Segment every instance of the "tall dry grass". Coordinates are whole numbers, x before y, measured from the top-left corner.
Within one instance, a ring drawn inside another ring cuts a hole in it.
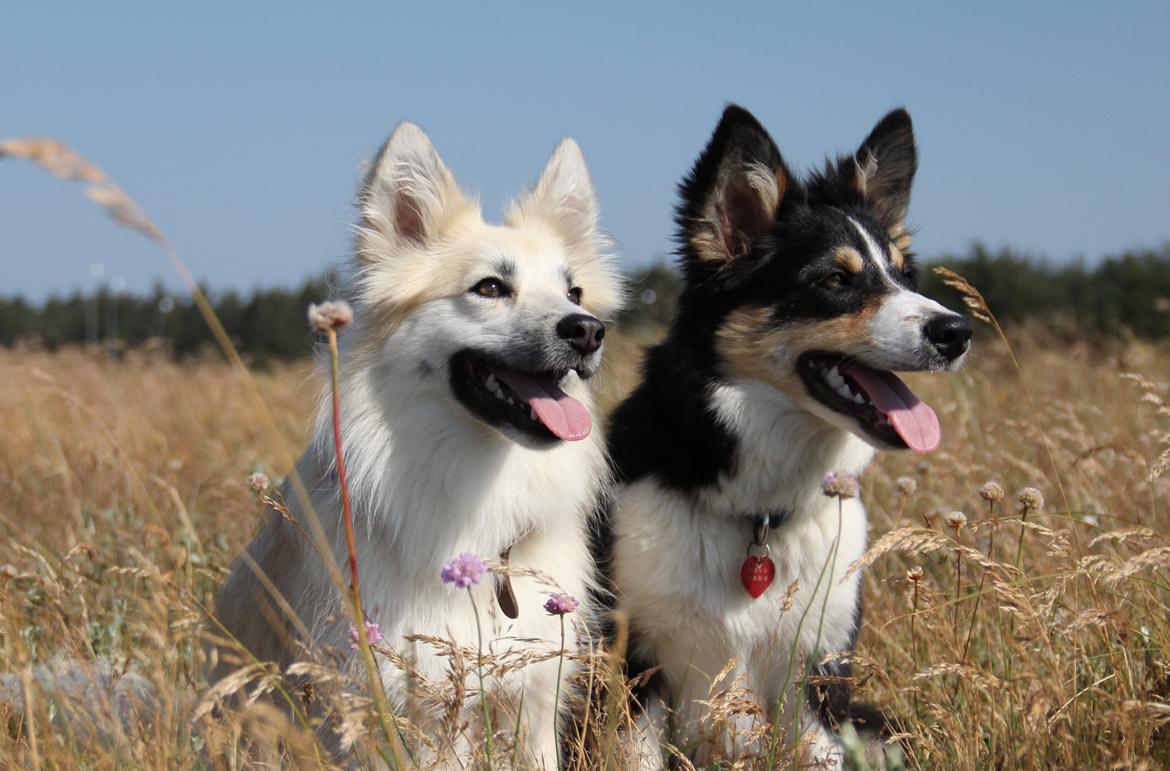
[[[1056,350],[1036,339],[1018,341],[1019,374],[1000,341],[982,339],[966,370],[954,376],[915,376],[913,387],[939,410],[944,429],[943,449],[931,457],[881,454],[862,482],[874,534],[865,576],[867,618],[855,662],[860,691],[901,717],[909,767],[1012,768],[1164,767],[1170,759],[1170,651],[1166,474],[1150,479],[1170,439],[1170,356],[1165,348],[1133,343],[1109,352],[1086,346]],[[44,767],[71,767],[83,757],[90,766],[194,767],[206,738],[191,735],[189,710],[203,687],[197,640],[207,606],[235,550],[259,525],[256,499],[243,480],[258,467],[279,475],[271,434],[257,425],[234,369],[216,361],[180,364],[142,352],[117,363],[76,349],[59,353],[0,352],[0,528],[0,670],[19,673],[59,657],[109,660],[115,669],[141,672],[168,698],[153,734],[85,747],[48,721],[53,704],[34,705],[32,725],[12,725],[0,738],[0,756],[31,763],[34,749]],[[302,443],[319,382],[306,365],[254,374],[289,446]],[[617,335],[604,387],[611,403],[631,382],[639,344]],[[274,714],[241,715],[231,731],[295,734],[304,730]],[[1027,485],[1040,489],[1045,503],[1023,521],[1015,493]],[[981,499],[979,489],[994,479],[1008,492],[1001,502]],[[957,509],[968,519],[956,533],[940,518]],[[919,566],[924,574],[916,583],[907,574]],[[1024,398],[1021,373],[1034,399]]]
[[[1010,350],[1002,337],[986,335],[960,375],[913,377],[913,386],[941,413],[944,447],[932,457],[881,454],[862,482],[871,515],[873,546],[864,559],[867,620],[854,661],[859,692],[897,715],[908,768],[1155,768],[1170,765],[1170,628],[1166,495],[1170,479],[1170,348],[1134,343],[1053,347],[1038,336],[1023,335]],[[0,673],[0,697],[24,691],[0,735],[0,759],[13,766],[40,768],[328,766],[319,737],[301,707],[341,678],[336,661],[326,657],[300,669],[311,685],[256,661],[217,695],[272,696],[216,705],[205,690],[202,647],[211,599],[237,549],[255,530],[264,511],[244,479],[258,468],[280,476],[302,443],[320,384],[306,365],[255,373],[215,360],[179,364],[139,351],[116,363],[88,351],[0,353]],[[611,337],[602,400],[608,409],[635,383],[639,350],[653,335]],[[93,197],[119,219],[169,249],[153,227],[100,172],[75,162],[57,169],[99,190]],[[333,727],[345,730],[359,765],[378,762],[380,742],[369,702],[350,695]],[[96,661],[97,686],[83,697],[48,694],[33,686],[40,668],[61,661]],[[159,702],[155,719],[141,726],[103,719],[118,708],[98,697],[138,678],[148,681]],[[476,696],[459,690],[476,652],[451,649],[452,683],[418,683],[439,702],[457,706]],[[617,729],[625,716],[612,705],[590,713],[592,740],[608,750],[608,768],[622,768]],[[752,702],[734,683],[719,683],[711,693],[714,726]],[[15,149],[63,163],[71,158],[53,145],[21,145]],[[586,659],[585,685],[612,676],[595,655]],[[494,766],[509,767],[514,745],[501,735]],[[523,658],[485,663],[496,671],[526,664]],[[728,758],[721,768],[756,768],[752,761]],[[448,739],[410,733],[415,744]],[[974,311],[992,320],[972,293]],[[999,499],[989,480],[1007,492]]]

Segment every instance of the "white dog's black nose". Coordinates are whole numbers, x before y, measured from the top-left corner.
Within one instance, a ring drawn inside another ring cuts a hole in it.
[[[569,342],[572,347],[582,355],[587,355],[592,353],[600,347],[605,334],[604,324],[596,318],[585,314],[569,314],[558,322],[556,330],[559,337]]]
[[[961,316],[948,314],[936,316],[926,323],[923,329],[923,334],[933,347],[950,362],[963,355],[968,349],[972,333],[971,325]]]

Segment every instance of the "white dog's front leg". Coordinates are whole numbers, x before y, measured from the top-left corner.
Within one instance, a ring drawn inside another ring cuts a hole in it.
[[[558,769],[558,721],[554,702],[557,660],[527,665],[523,671],[523,694],[511,696],[509,708],[503,716],[497,731],[518,737],[519,747],[516,755],[519,769],[550,770]]]

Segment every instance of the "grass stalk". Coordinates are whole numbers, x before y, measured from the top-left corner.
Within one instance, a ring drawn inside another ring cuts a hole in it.
[[[492,745],[493,731],[491,723],[491,717],[483,671],[483,637],[480,616],[471,586],[467,587],[468,596],[472,606],[476,624],[477,638],[477,656],[476,663],[479,687],[479,693],[483,723],[484,748],[487,768],[492,769]]]
[[[974,629],[978,618],[978,613],[987,575],[991,568],[986,568],[981,573],[980,580],[976,594],[974,608],[960,659],[960,665],[965,662],[972,638]],[[987,559],[989,563],[993,562],[996,536],[998,523],[995,514],[995,504],[994,500],[988,500],[988,517],[991,528],[987,553]]]
[[[336,462],[350,572],[350,610],[356,633],[357,643],[371,694],[374,700],[375,712],[382,735],[391,753],[393,770],[406,768],[406,760],[402,753],[407,746],[396,719],[390,716],[391,711],[385,695],[382,679],[367,635],[361,595],[357,551],[352,512],[345,468],[341,423],[339,351],[336,328],[330,326],[327,331],[330,356],[332,416],[332,427]],[[391,721],[395,730],[391,732]]]
[[[560,696],[566,647],[565,614],[559,614],[560,628],[560,634],[561,638],[554,698],[554,738],[556,743],[557,761],[558,770],[563,768],[564,764],[561,743],[561,738],[557,729],[560,722]]]

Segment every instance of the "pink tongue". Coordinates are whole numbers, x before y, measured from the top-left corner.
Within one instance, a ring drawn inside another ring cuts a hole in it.
[[[512,371],[493,369],[493,373],[534,410],[538,418],[551,432],[562,440],[571,441],[582,440],[590,434],[592,425],[590,414],[580,402],[568,395],[549,379],[539,379]]]
[[[911,450],[921,453],[933,452],[939,446],[941,438],[940,425],[936,414],[930,406],[920,400],[897,376],[890,372],[875,370],[856,363],[841,367],[842,372],[853,380],[863,391],[876,408],[885,415],[894,429]]]

